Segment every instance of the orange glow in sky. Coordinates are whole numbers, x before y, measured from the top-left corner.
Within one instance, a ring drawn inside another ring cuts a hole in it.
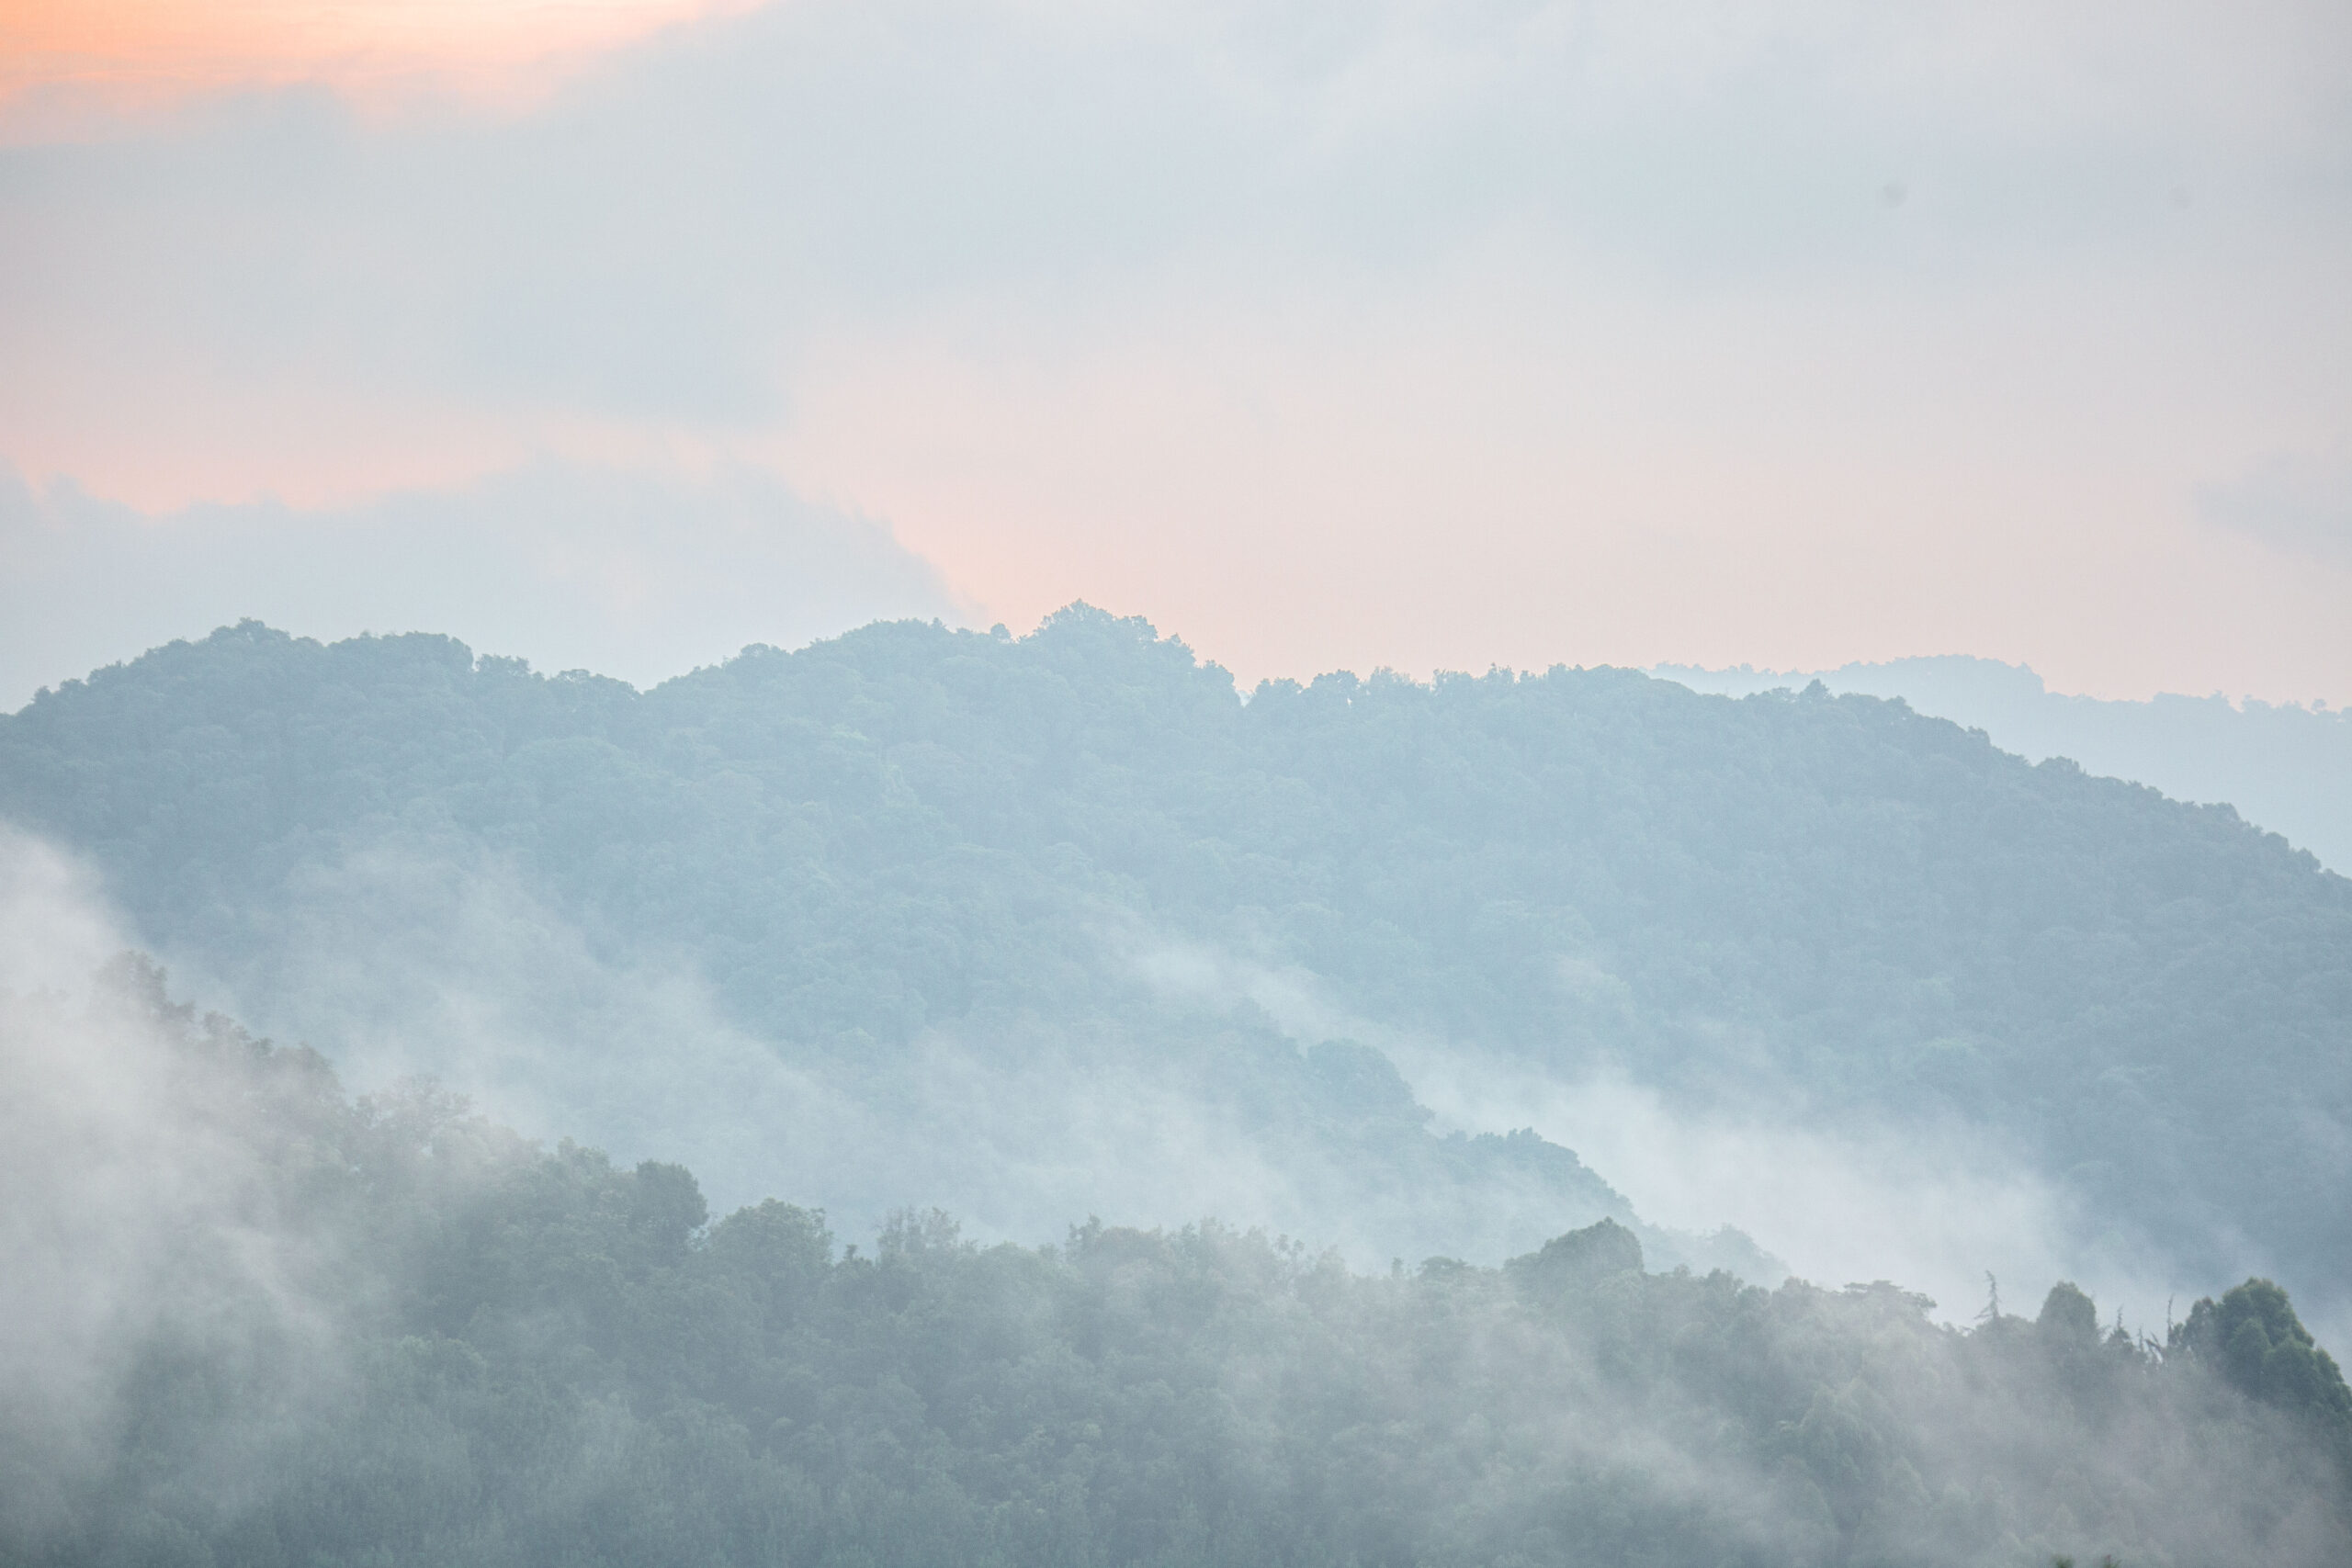
[[[306,527],[405,491],[446,508],[536,464],[705,488],[740,466],[818,511],[886,525],[975,614],[1021,627],[1074,597],[1150,616],[1242,674],[1669,661],[1796,670],[1957,651],[2028,663],[2064,692],[2352,697],[2352,203],[2340,176],[2352,130],[2344,0],[2252,0],[2259,24],[2185,7],[2157,29],[2096,5],[1924,5],[1918,28],[1849,28],[1817,0],[1577,0],[1535,28],[1513,7],[1291,6],[1348,21],[1313,48],[1245,7],[1016,0],[0,0],[0,522],[124,509],[211,528],[209,506]],[[213,96],[308,84],[243,118]]]
[[[721,11],[752,9],[754,0],[16,0],[0,7],[0,101],[26,118],[25,101],[45,88],[74,88],[116,106],[164,104],[189,94],[247,84],[328,83],[366,101],[423,85],[494,97],[529,93],[564,62],[629,41],[666,25]]]

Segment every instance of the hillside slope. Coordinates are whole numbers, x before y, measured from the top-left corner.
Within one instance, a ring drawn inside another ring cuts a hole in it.
[[[1659,666],[1651,672],[1704,693],[1744,697],[1782,687],[1800,690],[1817,678],[1832,692],[1904,698],[1915,710],[1985,731],[1996,746],[2035,761],[2064,755],[2095,773],[2143,783],[2180,800],[2230,803],[2244,816],[2311,852],[2333,871],[2352,870],[2352,713],[2313,706],[2163,693],[2144,701],[2100,699],[2050,692],[2032,670],[1984,659],[1939,655],[1810,672],[1782,672]]]
[[[2269,1270],[2326,1309],[2352,1288],[2352,885],[2231,813],[2015,756],[1899,704],[1818,692],[1728,701],[1623,671],[1266,683],[1241,702],[1227,674],[1142,625],[1075,606],[1024,640],[888,624],[792,653],[763,649],[644,694],[581,674],[547,678],[429,636],[314,646],[250,625],[100,672],[0,721],[0,811],[93,857],[146,941],[221,982],[265,1027],[305,1033],[345,1061],[416,1025],[420,993],[449,998],[437,1025],[507,1059],[509,1089],[591,1074],[646,1136],[718,1114],[631,1068],[656,1038],[673,1065],[780,1060],[841,1108],[817,1122],[742,1133],[745,1192],[785,1141],[809,1151],[789,1191],[869,1180],[876,1199],[1024,1190],[982,1223],[1069,1217],[1114,1170],[1158,1201],[1213,1166],[1232,1179],[1177,1193],[1196,1213],[1261,1196],[1275,1218],[1366,1247],[1496,1257],[1610,1209],[1597,1180],[1569,1214],[1562,1196],[1590,1173],[1533,1171],[1548,1145],[1435,1138],[1387,1061],[1403,1042],[1510,1064],[1563,1084],[1617,1074],[1687,1108],[1770,1106],[1816,1122],[1966,1125],[2067,1192],[2091,1231],[2165,1258],[2188,1284]],[[696,1031],[739,1055],[680,1055]],[[1497,1183],[1538,1194],[1527,1209],[1493,1200]]]
[[[869,1253],[838,1245],[822,1214],[770,1201],[713,1219],[686,1168],[530,1144],[427,1091],[348,1100],[324,1064],[167,1001],[161,975],[133,960],[109,965],[87,1004],[0,992],[0,1179],[16,1268],[0,1277],[0,1564],[1877,1564],[1967,1568],[2075,1560],[2337,1565],[2352,1551],[2352,1393],[2275,1284],[2251,1280],[2196,1304],[2160,1345],[2103,1329],[2097,1303],[2069,1282],[2050,1287],[2035,1319],[1999,1314],[1964,1331],[1928,1322],[1922,1298],[1884,1284],[1834,1290],[1653,1271],[1627,1230],[1605,1220],[1488,1270],[1444,1261],[1356,1274],[1334,1257],[1209,1223],[1170,1230],[1072,1225],[1058,1247],[973,1246],[943,1213],[893,1216]]]

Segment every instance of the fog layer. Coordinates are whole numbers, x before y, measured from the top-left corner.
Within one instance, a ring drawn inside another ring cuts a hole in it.
[[[1799,1271],[1833,1279],[1883,1253],[1963,1319],[1986,1272],[2068,1270],[2139,1321],[2254,1272],[2280,1277],[2331,1335],[2342,1320],[2346,1159],[2346,883],[2230,813],[2007,754],[1950,724],[1862,696],[1709,697],[1623,671],[1261,684],[1244,705],[1228,675],[1144,626],[1077,606],[1026,639],[899,623],[790,653],[764,649],[647,693],[579,674],[551,679],[430,637],[310,644],[249,625],[69,684],[0,724],[6,807],[93,859],[145,942],[203,996],[377,1074],[432,1069],[534,1132],[693,1158],[726,1202],[771,1191],[867,1224],[893,1205],[949,1198],[984,1233],[1035,1241],[1114,1196],[1162,1224],[1201,1210],[1341,1246],[1359,1264],[1444,1252],[1489,1262],[1603,1214],[1709,1234],[1734,1219]],[[1775,1278],[1751,1247],[1645,1235],[1654,1255]]]
[[[1969,1332],[1928,1325],[1920,1299],[1887,1283],[1833,1291],[1656,1270],[1634,1234],[1604,1219],[1487,1270],[1442,1258],[1367,1275],[1297,1244],[1206,1222],[1171,1230],[1073,1224],[1060,1246],[976,1247],[944,1212],[892,1215],[864,1257],[812,1211],[769,1201],[713,1218],[691,1171],[521,1141],[428,1085],[350,1100],[323,1063],[175,1004],[153,964],[119,954],[77,996],[46,981],[106,927],[87,887],[57,855],[13,838],[0,851],[0,919],[12,987],[0,990],[0,1088],[9,1110],[0,1303],[0,1553],[41,1563],[447,1558],[503,1568],[555,1561],[913,1564],[1069,1556],[1106,1562],[1524,1560],[1609,1564],[1721,1560],[1765,1568],[1847,1559],[1946,1568],[2104,1552],[2132,1560],[2332,1564],[2352,1539],[2352,1393],[2276,1287],[2256,1280],[2199,1303],[2160,1343],[2101,1328],[2100,1303],[2062,1280],[2031,1317],[1990,1309]]]
[[[544,456],[628,472],[733,461],[888,525],[962,595],[1022,627],[1080,593],[1175,623],[1245,675],[1663,660],[1812,667],[1953,649],[2030,662],[2069,691],[2232,690],[2349,702],[2345,521],[2352,333],[2346,13],[2326,0],[2119,8],[2104,4],[1600,3],[1104,6],[1017,0],[789,0],[647,37],[509,113],[430,97],[373,116],[324,85],[236,87],[155,116],[74,115],[52,140],[0,149],[0,459],[158,515],[277,494],[306,514],[401,491],[454,491]],[[586,656],[502,640],[501,650],[637,677],[639,644],[617,630]],[[373,629],[475,631],[428,585]],[[206,610],[341,635],[276,598]],[[316,529],[344,579],[375,574],[381,555]],[[91,663],[199,628],[153,619]],[[734,634],[786,645],[815,629],[797,621]],[[78,579],[80,613],[110,615],[103,585]]]

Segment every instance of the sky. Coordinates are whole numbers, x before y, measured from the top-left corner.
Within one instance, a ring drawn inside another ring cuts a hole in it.
[[[1955,652],[2031,665],[2057,692],[2352,700],[2352,9],[2338,3],[1938,5],[894,0],[35,4],[0,15],[0,701],[250,615],[311,636],[413,629],[648,683],[761,641],[788,646],[885,615],[1025,628],[1074,598],[1148,617],[1242,676],[1564,663],[1810,668]]]

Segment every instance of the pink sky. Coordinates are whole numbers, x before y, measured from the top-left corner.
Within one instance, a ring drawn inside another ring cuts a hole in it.
[[[883,524],[939,570],[970,615],[1023,626],[1073,597],[1146,615],[1248,677],[1334,668],[1683,662],[1801,668],[1951,651],[2032,663],[2056,689],[2120,696],[2168,690],[2352,700],[2352,152],[2342,22],[2326,6],[2255,6],[2232,17],[2085,6],[1933,8],[1899,28],[1860,6],[1532,8],[1519,19],[1376,6],[1323,31],[1282,8],[855,6],[808,1],[745,17],[689,5],[52,6],[0,23],[14,125],[45,127],[0,164],[0,463],[162,517],[206,502],[348,507],[393,489],[457,489],[541,459],[694,477],[750,465],[814,502]]]
[[[595,54],[629,43],[666,25],[748,7],[740,0],[26,0],[0,10],[0,135],[55,135],[61,118],[27,100],[74,88],[120,108],[153,110],[198,94],[260,84],[320,83],[382,106],[412,94],[457,92],[478,101],[525,103]]]

